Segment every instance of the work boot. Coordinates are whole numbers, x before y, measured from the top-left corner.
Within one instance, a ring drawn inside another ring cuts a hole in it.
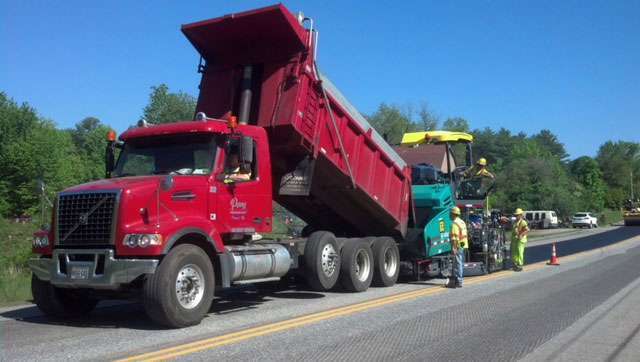
[[[448,283],[447,283],[442,287],[448,288],[455,289],[457,285],[457,283],[453,280],[455,279],[449,279]]]

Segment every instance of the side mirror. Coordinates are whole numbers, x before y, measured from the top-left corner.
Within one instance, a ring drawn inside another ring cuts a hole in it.
[[[105,152],[105,176],[106,178],[110,178],[113,171],[115,167],[115,142],[113,141],[108,141],[107,146]]]
[[[242,154],[240,155],[243,162],[244,163],[251,164],[253,161],[254,150],[254,146],[253,139],[250,137],[243,136],[241,139],[241,152]]]

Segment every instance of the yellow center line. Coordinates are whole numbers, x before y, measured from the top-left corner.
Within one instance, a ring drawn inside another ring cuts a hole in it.
[[[258,337],[292,329],[334,318],[346,316],[363,311],[426,296],[441,294],[448,290],[444,288],[432,287],[427,289],[423,289],[396,294],[329,310],[246,329],[177,346],[132,356],[118,361],[118,362],[133,361],[149,361],[166,360]],[[473,285],[513,275],[510,271],[500,271],[492,274],[475,277],[464,284]],[[579,257],[604,251],[614,245],[610,245],[602,248],[577,253],[563,258],[565,260],[573,260]],[[544,261],[525,266],[526,271],[534,271],[544,268],[548,262]],[[633,238],[617,245],[621,246],[637,238]]]
[[[358,312],[386,305],[429,295],[440,294],[447,290],[443,288],[433,287],[432,288],[416,290],[397,294],[330,310],[311,314],[279,322],[272,323],[194,342],[130,357],[118,361],[137,361],[169,359],[203,350],[225,345],[260,336],[294,328],[341,316],[345,316]],[[487,275],[478,277],[466,283],[467,286],[507,276],[511,273],[502,271]]]

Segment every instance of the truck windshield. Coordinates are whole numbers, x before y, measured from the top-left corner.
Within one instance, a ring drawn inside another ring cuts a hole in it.
[[[206,175],[210,173],[212,168],[216,150],[216,137],[211,134],[182,134],[177,135],[150,137],[130,140],[126,142],[117,162],[114,173],[114,177],[168,174],[193,175]]]

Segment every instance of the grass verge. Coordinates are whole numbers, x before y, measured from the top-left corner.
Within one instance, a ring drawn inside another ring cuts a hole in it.
[[[607,209],[598,214],[599,221],[598,219],[600,225],[604,225],[608,224],[612,225],[618,223],[622,221],[622,212],[619,210],[613,210]]]
[[[28,259],[31,255],[31,248],[32,234],[37,228],[36,223],[15,223],[5,219],[0,219],[0,306],[4,306],[18,304],[31,300],[30,281],[30,272],[26,264]]]

